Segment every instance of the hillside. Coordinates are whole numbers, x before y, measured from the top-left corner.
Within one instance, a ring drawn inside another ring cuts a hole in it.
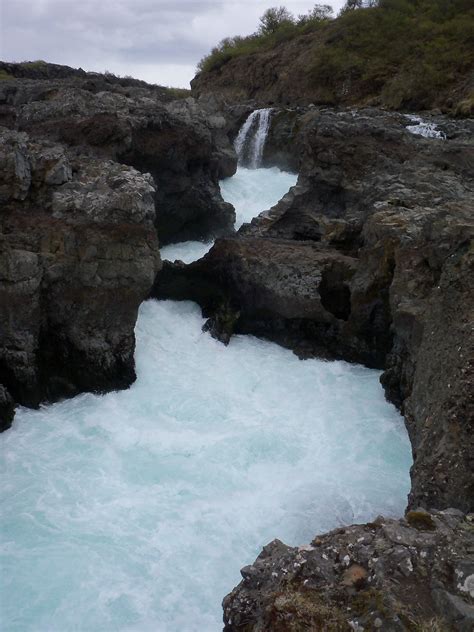
[[[379,105],[398,110],[419,110],[437,107],[459,116],[471,116],[474,102],[474,8],[470,0],[380,0],[377,7],[347,10],[333,20],[323,13],[307,17],[284,19],[273,30],[260,29],[249,37],[226,38],[199,63],[200,71],[191,83],[195,95],[217,92],[232,100],[254,99],[261,103],[289,105],[313,103],[323,105]]]

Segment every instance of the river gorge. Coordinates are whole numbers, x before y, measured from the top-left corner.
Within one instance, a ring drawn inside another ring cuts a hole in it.
[[[16,129],[2,128],[5,185],[3,303],[0,357],[6,414],[2,436],[1,627],[6,632],[178,632],[222,630],[222,597],[226,632],[260,630],[314,629],[330,620],[336,630],[406,630],[404,617],[417,622],[440,610],[464,632],[471,622],[462,598],[470,589],[471,489],[469,410],[469,252],[465,236],[470,225],[469,122],[388,113],[379,109],[279,108],[167,99],[140,86],[103,88],[102,79],[80,78],[37,95],[43,81],[3,88],[4,122],[14,118]],[[420,593],[425,578],[434,576],[430,597]]]

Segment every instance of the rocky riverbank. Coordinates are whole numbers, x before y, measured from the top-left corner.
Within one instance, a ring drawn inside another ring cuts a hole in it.
[[[474,624],[474,513],[467,516],[453,509],[439,512],[410,511],[403,520],[378,518],[371,523],[341,528],[315,538],[309,545],[293,548],[275,540],[266,546],[253,564],[241,569],[243,580],[223,601],[225,632],[284,632],[308,630],[334,632],[375,632],[379,630],[390,632],[416,631],[427,632],[471,631]]]
[[[193,98],[177,98],[171,91],[132,80],[127,80],[46,64],[0,64],[0,70],[8,77],[0,82],[0,193],[2,208],[0,215],[0,368],[2,429],[10,425],[13,415],[13,402],[33,406],[84,391],[102,391],[127,387],[134,379],[134,329],[138,307],[149,291],[160,264],[158,244],[186,238],[207,238],[232,231],[235,210],[221,198],[218,180],[235,172],[236,156],[227,136],[225,118],[210,105],[201,106]]]

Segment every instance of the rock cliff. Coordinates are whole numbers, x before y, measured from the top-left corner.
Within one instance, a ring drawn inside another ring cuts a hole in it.
[[[69,155],[64,147],[48,141],[32,140],[24,133],[0,128],[0,197],[2,208],[0,219],[0,379],[10,395],[3,389],[3,399],[7,404],[3,425],[11,422],[11,398],[22,405],[35,406],[45,400],[51,400],[85,391],[102,391],[127,387],[134,379],[134,327],[140,302],[145,298],[160,264],[157,236],[154,227],[154,184],[151,176],[111,161]]]
[[[156,213],[155,222],[162,244],[191,238],[200,239],[225,233],[232,229],[234,219],[233,208],[222,200],[218,184],[219,177],[232,175],[236,167],[235,154],[226,134],[224,118],[213,110],[202,107],[192,98],[168,100],[162,98],[162,93],[150,87],[110,83],[101,75],[74,75],[60,79],[15,79],[0,82],[0,124],[28,133],[33,138],[48,138],[74,148],[78,152],[92,156],[115,160],[152,175],[156,184]]]

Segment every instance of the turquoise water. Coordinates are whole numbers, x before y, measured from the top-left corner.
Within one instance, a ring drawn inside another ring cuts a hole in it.
[[[232,178],[228,178],[220,182],[222,194],[225,200],[233,204],[236,212],[235,228],[239,229],[243,223],[249,222],[262,211],[269,209],[279,201],[291,187],[296,184],[297,175],[282,171],[276,167],[270,168],[251,169],[240,167]],[[185,263],[189,263],[198,259],[205,255],[212,246],[213,242],[205,243],[196,240],[167,245],[161,248],[162,259],[173,261],[177,259],[181,260]]]
[[[137,327],[137,381],[129,390],[100,396],[87,394],[34,411],[19,409],[12,429],[0,436],[1,462],[0,629],[4,632],[212,632],[222,629],[221,598],[240,580],[239,568],[253,561],[263,545],[277,536],[289,544],[308,543],[317,533],[348,522],[368,520],[379,514],[402,515],[409,487],[410,447],[403,421],[395,409],[384,400],[378,372],[342,362],[300,361],[288,349],[248,336],[235,336],[227,348],[202,331],[203,320],[196,304],[150,300],[141,306]]]

